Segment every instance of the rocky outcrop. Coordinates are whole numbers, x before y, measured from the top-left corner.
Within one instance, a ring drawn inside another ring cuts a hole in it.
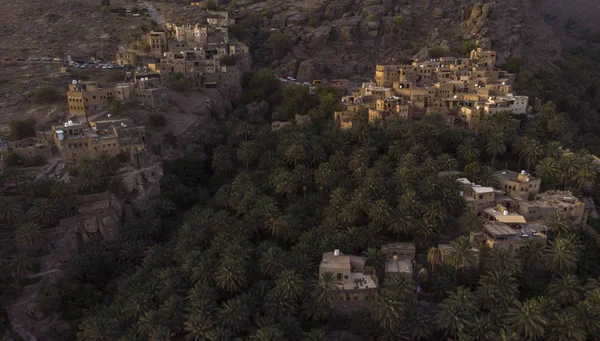
[[[160,196],[160,180],[163,175],[163,167],[162,162],[159,157],[146,153],[140,153],[133,156],[132,164],[135,165],[125,167],[119,170],[115,178],[122,186],[124,196],[123,200],[128,204],[132,206],[134,210],[138,213],[145,211],[152,200]]]
[[[523,57],[526,66],[533,68],[545,68],[560,57],[561,45],[544,19],[541,9],[544,0],[428,0],[424,1],[408,0],[395,1],[391,0],[300,0],[292,2],[282,2],[274,0],[262,0],[247,6],[247,14],[268,8],[274,15],[267,25],[288,35],[295,44],[291,52],[281,60],[273,61],[270,66],[282,74],[297,75],[298,79],[343,77],[350,70],[355,70],[354,75],[371,78],[374,65],[380,63],[396,63],[400,57],[411,57],[421,51],[440,46],[458,55],[465,44],[472,43],[498,52],[498,66],[511,56]],[[318,18],[316,27],[310,27],[305,23],[306,18]],[[296,73],[292,71],[298,61],[303,61]]]
[[[61,320],[59,315],[46,315],[38,309],[37,300],[38,291],[41,285],[48,284],[56,284],[64,275],[63,266],[87,244],[93,241],[110,241],[118,236],[123,215],[123,206],[114,194],[107,192],[96,194],[77,196],[74,203],[80,213],[76,216],[62,219],[57,227],[48,234],[47,254],[40,259],[40,272],[29,275],[29,278],[40,278],[39,282],[25,287],[21,295],[8,307],[7,311],[13,331],[24,340],[35,340],[42,339],[43,335],[52,329],[68,328],[68,323]]]

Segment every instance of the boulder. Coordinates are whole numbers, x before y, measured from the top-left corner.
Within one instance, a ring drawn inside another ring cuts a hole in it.
[[[313,49],[320,49],[326,44],[330,37],[332,28],[330,27],[332,26],[321,26],[312,31],[312,35],[313,34],[311,39],[307,46],[308,48]]]
[[[83,222],[83,226],[86,232],[91,234],[99,232],[98,231],[98,227],[99,229],[98,222],[98,218],[96,217],[91,217]]]
[[[440,7],[437,7],[433,9],[432,13],[433,17],[438,18],[439,18],[443,17],[444,13],[444,9]]]
[[[287,18],[286,22],[286,26],[298,26],[306,24],[309,18],[308,14],[304,12],[298,12]]]
[[[315,63],[311,58],[300,63],[298,70],[297,76],[297,80],[300,82],[309,82],[313,80],[316,74],[316,67]]]

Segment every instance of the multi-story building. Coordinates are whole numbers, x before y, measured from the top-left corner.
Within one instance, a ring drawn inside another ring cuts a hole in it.
[[[494,178],[497,183],[498,188],[505,191],[509,196],[517,196],[527,200],[532,200],[539,193],[541,185],[541,179],[533,176],[524,171],[520,173],[509,170],[502,170],[494,173]]]
[[[113,89],[107,89],[100,87],[96,81],[80,81],[74,80],[69,86],[69,90],[67,93],[69,112],[72,115],[82,115],[89,116],[100,112],[108,107],[109,100],[114,97],[114,93]]]
[[[152,31],[146,34],[147,45],[148,44],[150,48],[150,52],[152,55],[157,57],[162,55],[168,51],[168,47],[167,36],[165,32],[158,32]]]
[[[548,191],[537,195],[538,202],[539,200],[550,206],[571,220],[574,224],[583,225],[587,223],[587,212],[585,208],[585,203],[581,201],[569,191]]]
[[[440,115],[450,126],[459,120],[463,120],[471,131],[477,132],[486,117],[508,109],[516,114],[527,114],[528,100],[527,96],[514,96],[510,82],[515,78],[504,71],[495,68],[497,54],[493,51],[485,51],[479,48],[471,52],[470,58],[461,58],[447,57],[422,61],[416,61],[409,65],[376,65],[375,83],[364,83],[355,95],[362,97],[363,106],[369,110],[370,122],[384,122],[388,111],[373,107],[376,101],[398,98],[408,103],[408,107],[401,114],[417,120],[429,115]],[[348,94],[348,89],[344,89],[344,93]]]
[[[464,178],[462,178],[457,180],[463,185],[462,197],[464,198],[467,207],[469,211],[480,216],[481,216],[486,208],[493,207],[495,203],[495,190],[493,187],[489,187],[477,185]]]
[[[145,150],[146,140],[146,136],[144,127],[134,125],[133,121],[129,119],[123,119],[119,120],[99,121],[87,123],[74,123],[70,121],[61,126],[52,126],[54,142],[57,148],[66,162],[76,162],[82,159],[93,159],[105,154],[109,156],[116,156],[122,153],[126,153]]]
[[[378,294],[378,285],[376,275],[365,273],[365,258],[358,256],[343,255],[338,249],[334,251],[324,253],[319,268],[319,277],[329,272],[334,275],[342,292],[339,301],[366,301],[373,300]]]

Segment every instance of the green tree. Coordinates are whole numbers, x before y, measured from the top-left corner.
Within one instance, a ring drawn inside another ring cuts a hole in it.
[[[548,294],[554,298],[555,298],[564,306],[569,305],[573,305],[583,298],[583,289],[579,283],[578,278],[571,274],[567,274],[554,279],[549,285],[548,288]]]
[[[37,223],[30,221],[25,221],[19,224],[18,224],[14,231],[14,240],[17,245],[25,250],[29,252],[34,253],[38,250],[41,245],[42,239],[44,234],[41,228]]]
[[[249,307],[239,298],[229,300],[224,303],[219,311],[218,318],[221,325],[226,328],[237,334],[245,330],[249,326],[250,322],[250,315],[251,311]]]
[[[549,326],[546,339],[549,341],[583,341],[587,340],[585,331],[582,326],[581,322],[573,315],[567,312],[559,312],[554,315]]]
[[[343,293],[340,287],[342,283],[338,281],[333,273],[329,272],[324,272],[320,277],[315,283],[311,294],[314,299],[320,303],[328,305],[337,300]]]
[[[301,276],[292,270],[285,270],[281,272],[275,284],[275,289],[284,299],[291,300],[298,300],[304,291],[304,282]]]
[[[214,322],[206,311],[197,310],[192,313],[188,319],[184,324],[184,329],[187,334],[185,336],[185,340],[201,341],[205,339],[209,331],[214,327]]]
[[[504,154],[507,148],[505,142],[504,137],[498,134],[489,137],[485,146],[486,153],[492,156],[492,168],[494,168],[495,162],[496,157]]]
[[[576,269],[577,253],[567,239],[557,239],[556,240],[548,244],[544,252],[546,265],[554,274],[565,274],[572,273]]]
[[[272,50],[275,57],[280,58],[284,57],[287,53],[292,47],[293,43],[291,39],[287,34],[283,33],[277,33],[272,35],[268,39],[268,43]]]
[[[512,330],[525,337],[528,339],[537,339],[544,336],[548,321],[543,315],[539,306],[535,300],[529,300],[522,303],[518,301],[515,301],[514,306],[508,309],[508,322]]]

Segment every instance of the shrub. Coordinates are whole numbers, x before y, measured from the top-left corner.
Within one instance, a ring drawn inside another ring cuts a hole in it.
[[[12,151],[8,153],[6,160],[7,166],[12,167],[18,167],[23,165],[25,163],[24,162],[23,158],[13,151]]]
[[[29,119],[17,120],[17,119],[9,121],[9,125],[11,136],[17,139],[22,139],[35,136],[35,130],[36,122],[35,118],[27,118]]]
[[[375,21],[377,18],[376,14],[371,13],[371,15],[370,13],[367,17],[367,21]]]
[[[468,56],[472,50],[474,50],[476,47],[475,43],[471,41],[464,41],[459,49],[459,53],[463,56]]]
[[[222,65],[228,66],[232,66],[236,64],[237,60],[236,56],[234,55],[226,55],[228,56],[223,56],[220,61]]]
[[[41,88],[36,90],[32,93],[31,98],[33,103],[38,104],[46,104],[51,103],[57,99],[57,93],[55,89],[50,87],[43,87]]]
[[[313,16],[313,17],[310,18],[307,24],[310,27],[314,28],[319,26],[320,25],[320,21],[318,17]]]
[[[270,36],[268,40],[270,46],[274,54],[277,58],[281,58],[290,50],[292,46],[292,42],[288,35],[284,33],[278,33]]]
[[[439,46],[435,46],[429,49],[429,54],[430,58],[432,58],[436,59],[442,57],[449,56],[453,56],[453,53],[450,51],[444,49]]]
[[[156,127],[158,127],[165,126],[166,122],[166,120],[165,116],[161,113],[154,113],[149,116],[149,125]]]
[[[114,98],[113,98],[108,101],[109,106],[109,111],[111,114],[119,116],[123,114],[124,110],[124,106],[121,100]]]
[[[174,90],[179,92],[183,92],[192,87],[192,82],[188,79],[187,79],[185,75],[181,73],[174,73],[172,77],[170,88]]]
[[[403,15],[397,15],[393,17],[394,29],[395,31],[399,31],[405,26],[406,22],[406,21]]]
[[[518,73],[520,69],[523,64],[523,60],[521,57],[517,56],[513,56],[506,60],[504,64],[503,63],[502,68],[511,73]]]
[[[38,292],[37,300],[38,306],[43,313],[49,314],[59,309],[61,304],[61,297],[56,287],[49,285],[42,285]]]

